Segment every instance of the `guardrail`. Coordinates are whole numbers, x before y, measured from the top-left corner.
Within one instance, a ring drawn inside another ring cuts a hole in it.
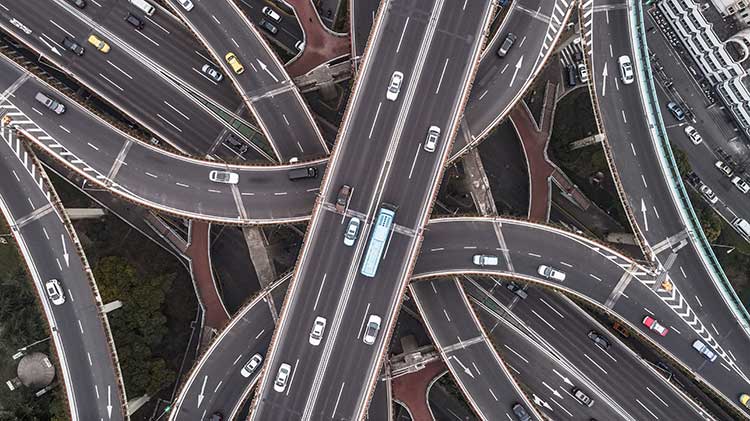
[[[748,335],[750,335],[750,315],[736,294],[721,266],[715,256],[704,234],[684,186],[673,154],[660,111],[651,69],[643,17],[643,8],[640,0],[629,0],[628,4],[631,41],[633,46],[635,66],[640,75],[638,79],[643,96],[644,106],[649,123],[649,127],[659,161],[679,213],[693,243],[710,275],[711,279],[739,323]]]

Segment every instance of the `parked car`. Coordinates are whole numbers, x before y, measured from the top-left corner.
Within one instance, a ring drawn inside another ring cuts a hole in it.
[[[604,350],[609,349],[611,345],[608,339],[604,336],[594,330],[592,330],[587,333],[588,338],[592,340],[595,344]]]
[[[344,212],[349,202],[351,195],[352,191],[352,187],[348,185],[344,184],[340,188],[337,196],[335,205],[336,211],[340,212]]]
[[[481,267],[486,266],[497,266],[499,261],[497,256],[491,255],[479,254],[473,255],[473,263],[476,265]]]
[[[352,217],[350,220],[344,235],[344,244],[349,247],[353,246],[358,236],[359,230],[361,223],[360,219],[356,217]]]
[[[322,339],[327,322],[325,318],[319,316],[315,318],[309,337],[309,343],[314,346],[318,346]]]
[[[263,357],[258,353],[255,353],[251,358],[243,367],[241,370],[241,375],[245,378],[250,377],[257,369],[263,361]]]
[[[498,57],[502,58],[506,56],[508,52],[518,38],[515,34],[509,32],[506,36],[503,42],[497,52]]]
[[[554,268],[546,265],[540,265],[538,268],[538,274],[548,279],[555,280],[561,282],[565,281],[566,275],[565,273]]]
[[[274,390],[277,392],[283,392],[286,387],[288,379],[291,373],[291,366],[287,363],[282,363],[279,368],[276,378],[274,382]]]
[[[427,133],[427,137],[424,144],[424,150],[428,152],[434,152],[441,133],[441,129],[437,126],[434,125],[429,128]]]
[[[110,47],[108,43],[101,39],[97,36],[95,34],[91,34],[88,38],[88,42],[101,52],[106,54],[110,51]]]
[[[631,60],[629,56],[623,55],[618,58],[618,63],[619,63],[621,79],[624,84],[630,84],[634,82],[634,72]]]
[[[218,183],[231,184],[237,184],[239,180],[239,175],[236,173],[228,171],[212,170],[209,174],[210,181]]]
[[[728,177],[732,177],[733,171],[729,165],[724,162],[720,160],[715,162],[715,167],[721,171],[722,173]]]
[[[373,345],[377,337],[382,319],[378,316],[373,314],[369,316],[368,321],[363,338],[363,342],[369,345]]]
[[[273,35],[275,35],[278,33],[278,29],[274,24],[269,21],[265,19],[261,19],[259,22],[259,26],[261,27],[268,32]]]
[[[714,193],[707,185],[703,184],[702,184],[699,189],[700,191],[704,196],[711,204],[715,204],[718,202],[718,198]]]
[[[685,114],[683,110],[677,103],[671,101],[667,103],[667,107],[670,112],[674,117],[675,119],[679,121],[683,121],[685,118]]]
[[[396,101],[400,92],[401,86],[404,76],[402,72],[398,71],[394,71],[390,80],[389,85],[387,89],[386,98],[391,101]]]
[[[669,331],[669,329],[662,325],[654,318],[650,316],[645,316],[642,323],[651,330],[657,332],[661,337],[666,336]]]
[[[575,387],[573,388],[572,388],[571,392],[575,398],[577,400],[583,405],[588,407],[592,407],[594,403],[593,399],[591,398],[584,392],[580,389]]]
[[[702,137],[694,127],[690,125],[687,125],[684,130],[686,134],[693,144],[696,145],[700,144],[702,141]]]
[[[739,190],[744,194],[748,193],[749,190],[750,192],[750,186],[745,180],[738,176],[734,176],[731,181],[737,188]]]
[[[204,64],[201,69],[201,72],[206,75],[211,79],[216,82],[220,82],[223,80],[223,76],[219,71],[219,70],[208,64]]]
[[[713,363],[717,359],[718,355],[707,345],[698,339],[693,342],[692,347],[697,351],[705,358]]]
[[[49,279],[45,284],[45,290],[48,297],[51,302],[55,305],[61,305],[65,303],[65,296],[59,281],[56,279]]]
[[[71,51],[77,55],[81,57],[84,53],[84,48],[78,43],[73,39],[67,36],[63,38],[61,43],[64,48]]]
[[[237,75],[242,74],[244,71],[244,67],[240,62],[234,53],[230,52],[228,52],[225,56],[225,60],[230,66]]]

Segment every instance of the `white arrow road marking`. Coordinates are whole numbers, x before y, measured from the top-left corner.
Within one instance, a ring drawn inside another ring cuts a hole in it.
[[[562,399],[562,395],[557,391],[557,389],[550,387],[546,382],[542,381],[542,384],[546,387],[557,397]]]
[[[458,362],[458,364],[462,367],[463,371],[467,374],[468,374],[473,380],[474,376],[470,369],[463,364],[454,354],[453,356],[451,356],[454,360]]]
[[[571,386],[574,386],[570,379],[561,374],[555,369],[553,367],[553,372],[559,376],[565,383]]]
[[[198,399],[198,406],[199,408],[205,396],[204,393],[205,388],[208,376],[206,375],[205,374],[204,378],[200,393],[199,392]]]
[[[261,59],[256,59],[258,62],[262,70],[263,70],[267,73],[273,78],[275,82],[278,82],[278,80],[276,76],[268,69],[267,65],[260,60]]]
[[[647,213],[647,211],[644,200],[642,198],[641,203],[641,211],[643,215],[645,231],[647,231],[649,230],[648,225],[648,221],[646,211]]]
[[[540,398],[535,394],[532,394],[533,400],[533,402],[537,405],[544,407],[553,412],[555,412],[554,411],[549,404]]]
[[[45,39],[40,36],[39,39],[46,45],[56,54],[61,57],[62,57],[62,55],[55,46],[52,45],[48,43]]]
[[[109,384],[107,388],[108,402],[107,409],[108,413],[108,417],[111,418],[112,411],[111,396],[111,387]]]
[[[513,84],[516,78],[518,72],[522,66],[522,64],[524,56],[522,55],[519,59],[519,60],[515,66],[515,68],[514,73],[509,86],[513,86]]]
[[[605,96],[606,88],[606,79],[608,75],[607,64],[605,61],[602,74],[603,77],[602,88],[601,96],[603,97]]]
[[[61,234],[61,238],[63,249],[63,256],[66,263],[66,266],[69,267],[69,255],[66,249],[66,245],[65,238],[63,234]]]

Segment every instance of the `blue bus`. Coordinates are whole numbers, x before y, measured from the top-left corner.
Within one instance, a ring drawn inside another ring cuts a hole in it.
[[[377,271],[378,266],[383,254],[384,249],[386,245],[395,216],[395,206],[383,202],[378,213],[374,229],[368,245],[361,271],[361,274],[368,277],[374,277]]]

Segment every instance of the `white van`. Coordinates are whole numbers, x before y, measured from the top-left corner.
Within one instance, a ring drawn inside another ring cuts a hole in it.
[[[738,231],[745,237],[749,239],[750,239],[750,223],[744,219],[737,217],[739,218],[735,218],[732,222],[732,226]]]
[[[142,11],[148,16],[152,16],[155,12],[155,7],[145,0],[129,0],[130,3]]]

